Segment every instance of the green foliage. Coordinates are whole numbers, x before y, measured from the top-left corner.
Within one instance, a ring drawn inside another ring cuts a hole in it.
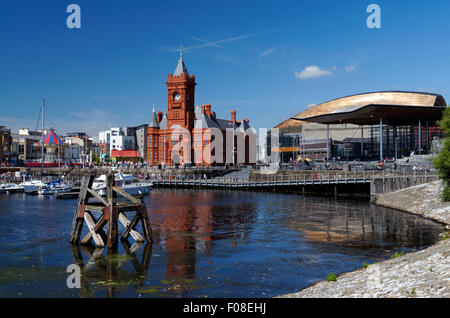
[[[438,171],[439,176],[443,181],[444,185],[444,189],[442,195],[442,199],[445,201],[450,201],[450,109],[447,107],[443,114],[443,118],[439,121],[439,125],[445,132],[447,136],[443,141],[441,150],[433,161],[433,165]]]
[[[416,291],[414,287],[411,291],[411,294],[414,295],[416,294]]]
[[[402,256],[405,255],[405,251],[400,251],[402,252],[397,252],[391,256],[391,259],[397,258]]]
[[[365,268],[369,268],[367,267],[371,264],[367,263],[364,263],[363,266]]]
[[[333,273],[331,273],[327,276],[326,281],[329,282],[336,281],[337,279],[336,275]]]

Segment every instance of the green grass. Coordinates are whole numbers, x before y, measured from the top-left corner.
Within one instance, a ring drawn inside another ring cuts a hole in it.
[[[391,254],[391,259],[394,259],[402,256],[405,255],[405,251],[400,251],[402,252],[397,252],[392,255]]]
[[[326,281],[329,282],[336,281],[337,279],[336,275],[333,273],[331,273],[327,276]]]

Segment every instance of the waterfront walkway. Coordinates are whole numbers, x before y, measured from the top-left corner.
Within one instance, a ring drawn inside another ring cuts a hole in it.
[[[219,177],[208,179],[186,179],[182,177],[162,177],[151,180],[156,187],[218,188],[250,189],[263,188],[269,189],[278,188],[283,188],[320,186],[336,186],[334,191],[338,193],[340,185],[370,185],[370,194],[373,195],[395,191],[400,189],[437,180],[437,175],[426,172],[391,172],[383,170],[384,171],[358,171],[352,172],[334,171],[330,172],[326,171],[301,173],[284,175],[282,174],[266,175],[262,174],[246,177]]]

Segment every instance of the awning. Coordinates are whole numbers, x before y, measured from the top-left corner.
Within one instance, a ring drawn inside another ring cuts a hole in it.
[[[379,124],[381,117],[385,124],[394,125],[398,125],[415,123],[419,120],[423,121],[435,121],[440,120],[446,107],[440,106],[416,106],[394,105],[388,105],[370,104],[372,105],[350,107],[344,108],[331,113],[309,117],[292,117],[291,119],[309,122],[325,124],[343,124],[370,125]]]

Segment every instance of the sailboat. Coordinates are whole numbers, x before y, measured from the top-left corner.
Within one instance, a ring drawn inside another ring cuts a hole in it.
[[[38,192],[40,195],[44,195],[62,193],[67,193],[72,191],[73,185],[69,183],[64,182],[60,177],[56,180],[48,182],[43,186],[39,188]]]
[[[23,187],[25,193],[32,194],[38,193],[39,188],[43,186],[44,186],[43,177],[44,155],[44,145],[45,144],[41,143],[41,176],[40,180],[32,179],[28,180],[24,180],[19,186]],[[42,136],[42,140],[44,140],[44,125],[45,103],[45,99],[42,99],[41,107],[42,121],[42,128],[41,132]]]
[[[58,149],[57,155],[58,165],[58,175],[59,173],[58,179],[48,182],[41,186],[37,192],[41,195],[61,193],[66,193],[71,191],[74,186],[70,183],[64,182],[61,177],[60,164],[60,146],[64,143],[58,136],[53,128],[50,128],[44,139],[43,137],[42,144],[47,145],[49,153],[53,153]]]
[[[59,193],[70,192],[74,186],[65,182],[61,179],[60,172],[59,168],[59,178],[56,180],[48,182],[44,182],[43,178],[44,172],[44,146],[48,146],[48,151],[52,152],[56,151],[55,146],[58,146],[58,166],[60,169],[59,160],[59,148],[63,143],[63,142],[56,134],[53,128],[49,129],[46,135],[44,135],[44,123],[45,105],[45,101],[46,100],[42,99],[41,109],[42,115],[42,138],[39,142],[41,146],[41,176],[40,180],[34,180],[24,181],[21,185],[26,193],[37,193],[42,195]]]

